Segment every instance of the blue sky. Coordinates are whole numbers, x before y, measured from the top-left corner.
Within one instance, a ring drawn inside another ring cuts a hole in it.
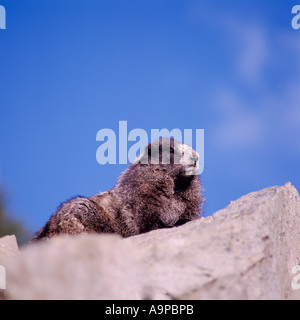
[[[127,120],[128,130],[142,128],[150,134],[151,129],[205,129],[205,166],[202,177],[206,200],[204,214],[209,215],[246,193],[274,185],[283,185],[287,180],[300,189],[299,161],[300,157],[300,31],[293,30],[291,26],[293,1],[285,0],[202,1],[178,0],[27,0],[0,0],[0,5],[6,6],[7,30],[0,30],[0,184],[5,191],[9,212],[28,226],[34,232],[41,228],[60,203],[75,195],[89,196],[113,187],[126,165],[99,165],[96,160],[96,151],[100,144],[95,137],[101,128],[112,128],[117,134],[119,121]]]

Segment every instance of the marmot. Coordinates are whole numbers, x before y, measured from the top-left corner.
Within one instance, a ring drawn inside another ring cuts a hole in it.
[[[135,159],[121,175],[115,187],[108,191],[102,192],[88,198],[79,196],[61,204],[57,211],[52,216],[46,224],[36,235],[33,240],[47,239],[60,234],[69,234],[74,235],[82,233],[117,233],[124,237],[133,236],[156,229],[177,226],[200,217],[203,200],[200,179],[197,173],[199,161],[199,154],[190,147],[171,138],[163,138],[156,142],[148,144],[143,153]]]

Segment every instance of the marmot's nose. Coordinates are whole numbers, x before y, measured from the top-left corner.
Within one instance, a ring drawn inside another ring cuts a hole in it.
[[[199,159],[199,154],[194,150],[192,150],[192,159],[196,161],[200,160]]]

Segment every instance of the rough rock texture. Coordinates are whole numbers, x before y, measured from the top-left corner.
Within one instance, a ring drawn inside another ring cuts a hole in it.
[[[153,284],[152,290],[154,295],[159,292],[167,297],[179,299],[300,299],[300,290],[293,290],[291,284],[293,277],[292,270],[293,266],[300,264],[300,202],[297,190],[288,183],[283,187],[273,187],[249,194],[237,200],[230,203],[228,207],[215,213],[212,217],[203,218],[196,222],[191,222],[179,228],[154,232],[134,238],[128,239],[140,248],[142,252],[141,260],[145,266],[148,260],[149,282]]]
[[[7,261],[13,257],[18,254],[18,246],[16,238],[14,235],[10,235],[0,238],[0,300],[3,299],[4,295],[4,290],[1,290],[6,287],[6,269],[5,269]]]
[[[14,235],[10,235],[0,238],[0,265],[4,265],[7,260],[11,257],[16,255],[18,252],[18,246],[16,238]]]
[[[68,236],[55,238],[48,242],[35,243],[23,249],[18,258],[7,265],[7,289],[5,294],[8,299],[139,299],[139,292],[136,288],[139,282],[139,270],[135,255],[126,255],[126,252],[130,252],[131,247],[118,236],[107,235],[101,236],[93,235],[72,237]]]
[[[273,187],[248,194],[231,203],[224,209],[217,212],[212,216],[188,223],[180,227],[158,230],[126,239],[122,239],[114,235],[89,235],[77,237],[59,237],[48,242],[29,245],[7,263],[7,288],[5,292],[5,299],[186,299],[300,299],[300,202],[297,190],[288,183],[282,187]]]

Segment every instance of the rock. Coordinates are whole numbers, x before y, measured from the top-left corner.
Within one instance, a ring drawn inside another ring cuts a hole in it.
[[[7,289],[5,293],[5,299],[186,299],[300,299],[300,202],[297,190],[289,183],[281,187],[272,187],[248,194],[233,202],[212,216],[200,219],[175,228],[156,230],[139,236],[123,239],[115,235],[87,235],[76,237],[59,237],[46,242],[31,244],[21,250],[20,254],[10,260],[7,270]]]
[[[136,288],[139,283],[140,270],[136,266],[135,255],[125,253],[131,251],[131,247],[117,236],[107,235],[84,235],[72,238],[68,236],[58,237],[48,242],[37,243],[28,245],[7,267],[7,289],[5,293],[5,299],[139,299]]]
[[[16,238],[14,235],[9,235],[4,237],[0,238],[0,300],[3,299],[4,295],[4,290],[6,287],[6,264],[8,260],[18,254],[18,246]]]
[[[163,296],[179,299],[300,299],[300,290],[293,290],[291,282],[295,276],[292,272],[292,268],[299,264],[300,254],[300,235],[299,231],[300,221],[300,205],[299,196],[296,189],[287,183],[284,187],[273,187],[249,194],[233,202],[226,208],[217,212],[211,217],[203,218],[198,221],[188,223],[182,227],[165,230],[160,230],[125,240],[139,246],[142,254],[140,258],[145,266],[148,265],[148,282],[151,286],[154,299],[157,292]]]
[[[0,265],[4,265],[7,260],[8,259],[13,256],[15,256],[18,252],[18,246],[17,241],[15,235],[10,235],[0,238]]]

